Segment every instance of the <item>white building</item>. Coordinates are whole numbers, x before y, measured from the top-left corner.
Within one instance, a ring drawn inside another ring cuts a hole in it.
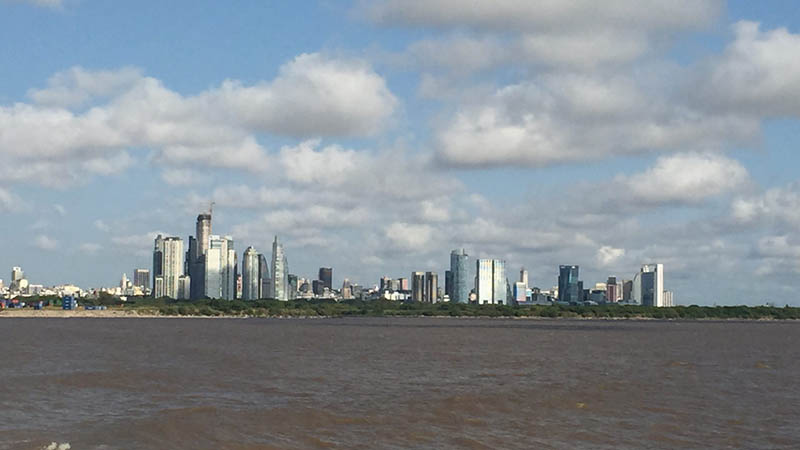
[[[261,281],[260,277],[259,254],[253,247],[248,247],[243,254],[242,267],[242,300],[255,300],[259,299]]]
[[[235,289],[236,285],[235,274],[235,265],[236,257],[233,240],[231,236],[225,236],[211,235],[209,239],[209,247],[206,253],[205,276],[205,296],[212,299],[222,299],[233,300],[235,297]]]
[[[285,301],[289,301],[288,282],[288,266],[282,245],[278,241],[277,235],[274,237],[271,266],[272,282],[270,287],[271,293],[270,298],[278,300]]]
[[[178,237],[163,237],[159,235],[155,238],[154,253],[154,294],[156,298],[161,297],[178,298],[179,284],[179,278],[183,275],[184,263],[183,265],[184,251],[183,241]]]
[[[505,266],[505,261],[494,259],[478,259],[476,263],[476,286],[477,300],[478,304],[508,304],[506,283]]]

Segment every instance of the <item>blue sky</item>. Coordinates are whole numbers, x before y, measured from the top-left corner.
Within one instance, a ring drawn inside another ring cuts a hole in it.
[[[533,284],[546,289],[556,284],[558,264],[579,264],[586,285],[613,276],[630,279],[642,263],[664,262],[665,282],[679,304],[800,303],[800,183],[797,176],[800,104],[800,18],[793,3],[707,0],[594,2],[586,0],[560,2],[496,1],[411,0],[272,2],[37,0],[0,0],[0,207],[5,233],[0,234],[0,269],[21,265],[33,283],[75,282],[86,287],[116,284],[122,273],[149,266],[154,232],[190,236],[196,214],[215,200],[214,233],[233,235],[240,254],[248,244],[266,252],[275,233],[285,242],[291,272],[312,278],[319,266],[333,266],[336,284],[347,278],[371,286],[383,275],[401,277],[415,270],[445,271],[451,249],[464,246],[472,256],[505,258],[511,268],[528,267]]]

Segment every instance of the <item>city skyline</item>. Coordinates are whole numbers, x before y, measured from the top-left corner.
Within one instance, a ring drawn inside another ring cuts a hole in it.
[[[532,284],[549,289],[556,283],[558,265],[579,264],[583,281],[630,280],[648,263],[664,264],[678,304],[800,304],[794,295],[800,288],[800,179],[788,169],[798,165],[800,73],[793,62],[800,49],[800,24],[794,3],[699,0],[666,7],[627,0],[600,8],[571,8],[568,1],[537,9],[524,1],[476,2],[477,15],[453,10],[445,0],[309,2],[241,2],[235,9],[215,2],[138,2],[110,7],[94,0],[0,1],[0,62],[6,70],[0,92],[0,210],[7,233],[0,235],[0,267],[20,266],[36,284],[74,283],[87,287],[114,286],[135,268],[150,268],[155,236],[183,238],[184,251],[196,251],[186,237],[199,235],[191,218],[214,202],[214,232],[234,237],[238,259],[249,245],[266,254],[279,235],[292,273],[314,280],[319,267],[333,267],[337,279],[372,286],[383,276],[407,278],[413,272],[437,272],[439,288],[452,281],[451,250],[466,248],[471,272],[476,258],[504,260],[507,279],[526,266]],[[199,283],[196,261],[189,266],[190,291]],[[270,273],[272,260],[258,269]]]

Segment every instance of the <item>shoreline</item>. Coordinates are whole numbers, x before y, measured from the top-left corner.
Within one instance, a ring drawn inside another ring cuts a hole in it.
[[[514,320],[561,321],[567,320],[580,321],[660,321],[683,322],[799,322],[793,319],[759,318],[755,319],[739,318],[662,318],[640,317],[559,317],[523,316],[460,316],[438,315],[364,315],[318,316],[296,315],[258,316],[225,314],[215,315],[197,315],[161,314],[157,312],[115,309],[99,310],[34,310],[26,309],[6,309],[0,310],[0,319],[5,318],[99,318],[106,319],[123,318],[156,319],[244,319],[252,318],[271,319],[338,319],[358,317],[379,318],[416,318],[439,319],[491,319]]]

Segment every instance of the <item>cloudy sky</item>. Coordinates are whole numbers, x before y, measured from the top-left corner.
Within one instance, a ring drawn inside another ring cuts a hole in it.
[[[160,233],[189,237],[197,214],[214,201],[214,233],[233,235],[239,252],[249,245],[266,252],[275,233],[285,242],[291,272],[312,277],[320,265],[333,266],[337,285],[345,277],[368,286],[381,276],[406,277],[413,270],[446,270],[452,248],[465,247],[472,256],[504,258],[512,270],[528,267],[533,285],[548,288],[556,284],[558,264],[579,264],[587,286],[610,275],[630,279],[642,263],[665,263],[665,283],[679,304],[800,304],[800,156],[800,19],[795,2],[698,0],[568,0],[433,0],[203,1],[0,0],[0,218],[0,278],[7,279],[12,265],[21,265],[33,283],[76,282],[86,287],[116,284],[123,272],[150,265],[153,236]]]

